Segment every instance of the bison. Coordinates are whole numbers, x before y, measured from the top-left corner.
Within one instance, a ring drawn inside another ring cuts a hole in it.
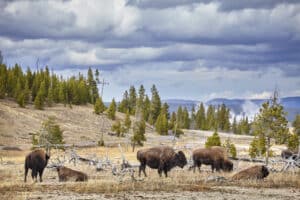
[[[194,164],[193,167],[195,173],[195,168],[198,167],[200,173],[200,168],[202,164],[209,165],[211,165],[212,172],[214,172],[214,170],[218,171],[222,170],[228,172],[233,170],[233,163],[229,160],[228,160],[225,149],[222,147],[213,146],[215,147],[205,148],[200,148],[196,149],[192,152],[192,156]]]
[[[251,167],[250,167],[241,171],[236,173],[232,178],[233,180],[250,179],[262,179],[268,176],[269,175],[269,171],[267,167],[263,165],[256,165]]]
[[[30,169],[32,170],[32,174],[31,175],[33,180],[35,179],[37,182],[37,176],[39,172],[40,182],[42,182],[42,177],[44,169],[46,166],[50,157],[50,155],[46,153],[42,150],[37,150],[33,151],[25,157],[25,175],[24,182],[28,181],[27,180],[28,169]]]
[[[291,157],[292,156],[297,156],[297,152],[292,151],[287,149],[283,150],[282,149],[281,156],[283,159],[287,159]]]
[[[85,173],[68,168],[63,166],[60,166],[56,168],[58,173],[58,177],[60,182],[64,182],[66,181],[73,180],[77,182],[81,182],[86,181],[88,180],[88,176]]]
[[[150,168],[154,169],[158,169],[158,173],[161,178],[162,172],[164,172],[166,178],[168,176],[167,173],[174,167],[178,166],[182,168],[187,164],[187,160],[184,153],[180,151],[176,153],[173,148],[166,146],[156,146],[158,147],[154,147],[140,150],[137,153],[137,159],[138,159],[140,163],[139,172],[139,176],[141,176],[141,171],[143,171],[145,177],[147,177],[145,170],[147,164]]]

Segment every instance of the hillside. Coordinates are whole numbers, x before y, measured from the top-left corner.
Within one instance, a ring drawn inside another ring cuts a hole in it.
[[[30,133],[35,133],[40,130],[42,122],[50,116],[55,116],[63,132],[64,139],[67,144],[77,144],[85,145],[94,144],[100,139],[101,127],[103,124],[104,136],[104,140],[108,143],[112,142],[116,143],[120,141],[124,141],[128,138],[119,138],[106,134],[110,131],[113,121],[104,116],[100,116],[93,114],[93,105],[79,106],[72,105],[72,108],[66,107],[60,104],[56,105],[53,107],[46,107],[45,110],[35,110],[32,105],[25,106],[27,108],[20,108],[15,102],[1,99],[0,102],[0,146],[13,145],[23,148],[29,148],[31,143],[31,137]],[[123,119],[125,116],[121,113],[117,113],[117,119]]]

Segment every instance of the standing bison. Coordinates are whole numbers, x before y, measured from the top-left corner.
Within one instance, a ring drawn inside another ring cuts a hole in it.
[[[28,181],[27,180],[28,169],[31,169],[32,171],[31,175],[33,180],[35,179],[37,182],[37,176],[39,172],[40,182],[42,182],[42,177],[44,169],[46,166],[50,157],[49,155],[42,150],[37,150],[33,151],[25,157],[25,175],[24,182]]]
[[[59,181],[62,182],[72,180],[77,182],[82,181],[80,182],[86,181],[88,180],[88,176],[85,173],[68,168],[63,166],[60,166],[55,169],[57,169]]]
[[[141,150],[140,149],[137,153],[137,159],[138,159],[140,163],[139,172],[139,176],[141,175],[141,171],[143,171],[144,175],[147,176],[145,171],[146,165],[153,169],[158,169],[159,176],[161,177],[163,171],[165,175],[167,178],[167,173],[174,167],[178,166],[182,168],[187,164],[187,161],[185,155],[182,151],[180,151],[176,153],[173,148],[165,146],[157,146],[159,147],[154,147]]]
[[[195,167],[198,167],[200,173],[200,168],[202,164],[209,165],[211,165],[212,172],[214,172],[214,170],[218,171],[222,170],[228,172],[233,170],[233,163],[229,160],[228,160],[225,149],[223,147],[213,146],[215,147],[205,148],[200,148],[196,149],[192,152],[192,156],[194,164],[193,168],[195,173]]]

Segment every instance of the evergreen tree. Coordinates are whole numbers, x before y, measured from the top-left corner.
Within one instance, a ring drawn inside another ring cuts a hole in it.
[[[206,148],[213,146],[221,146],[221,141],[219,136],[217,132],[218,131],[215,131],[212,136],[208,137],[206,142],[205,145]]]
[[[120,121],[118,121],[116,122],[112,125],[112,128],[110,129],[116,133],[118,137],[124,137],[124,134],[126,130],[125,131],[124,125],[123,127]]]
[[[134,115],[135,114],[136,102],[137,97],[135,96],[137,96],[135,87],[134,86],[130,86],[129,93],[129,101],[128,99],[129,106],[129,110],[130,114]]]
[[[150,113],[150,107],[151,103],[147,95],[145,97],[144,104],[144,108],[143,112],[144,120],[147,121],[148,121]]]
[[[168,131],[168,125],[167,112],[166,114],[167,110],[167,107],[163,107],[157,119],[155,124],[156,130],[159,133],[157,134],[163,135],[167,135]]]
[[[118,107],[118,111],[124,113],[126,113],[129,109],[130,111],[129,104],[129,99],[127,90],[126,90],[123,95],[123,98]]]
[[[299,135],[294,133],[290,134],[287,140],[287,145],[288,149],[289,149],[295,152],[299,150]]]
[[[255,137],[251,143],[250,144],[249,150],[249,154],[251,158],[254,158],[258,156],[262,156],[265,155],[266,151],[266,141],[264,137],[259,135],[260,136],[255,136]]]
[[[270,152],[271,142],[271,138],[275,139],[275,142],[281,144],[285,142],[288,136],[288,130],[287,125],[286,114],[284,111],[283,106],[279,104],[277,91],[275,91],[271,100],[264,103],[263,103],[259,113],[257,117],[255,118],[254,123],[254,131],[258,136],[263,137],[265,138],[266,144],[266,165],[268,165],[268,160]]]
[[[48,120],[44,121],[42,124],[42,130],[46,133],[39,133],[39,144],[45,144],[46,141],[46,143],[55,144],[64,144],[63,137],[63,132],[60,128],[60,127],[56,122],[56,118],[54,117],[49,117]]]
[[[177,110],[177,117],[176,115],[177,123],[177,128],[183,128],[184,126],[183,115],[183,111],[181,106],[179,106]]]
[[[174,112],[172,112],[170,120],[168,124],[169,129],[168,127],[169,130],[173,130],[175,128],[176,120],[176,113]]]
[[[300,114],[297,114],[294,121],[293,121],[292,125],[294,128],[294,133],[300,136]]]
[[[222,146],[226,149],[227,152],[231,157],[236,158],[237,154],[236,148],[234,144],[233,144],[229,138],[228,138]]]
[[[188,129],[190,126],[190,120],[188,111],[186,107],[184,107],[183,112],[183,117],[182,122],[183,120],[183,127],[181,128]]]
[[[6,97],[7,83],[8,73],[6,65],[2,64],[0,64],[0,98],[4,98]]]
[[[127,110],[124,122],[124,127],[125,125],[126,132],[128,132],[131,126],[131,122],[129,110]]]
[[[17,102],[20,107],[24,108],[25,106],[25,96],[24,92],[20,92],[17,98]]]
[[[206,130],[214,130],[216,127],[215,111],[215,107],[211,105],[210,104],[207,110],[207,115],[206,120],[207,118],[206,122],[207,120],[206,124],[207,128],[206,126]]]
[[[236,117],[235,115],[233,120],[232,127],[232,132],[235,134],[237,134],[237,124]]]
[[[114,98],[113,98],[111,103],[107,111],[108,118],[114,120],[115,120],[116,108],[116,103]]]
[[[191,111],[191,116],[190,125],[190,129],[196,129],[197,125],[196,127],[196,116],[195,109],[195,105],[193,105]]]
[[[150,111],[150,117],[149,122],[152,126],[155,123],[160,113],[161,109],[161,102],[160,97],[155,85],[153,85],[151,89],[152,96],[151,100]]]
[[[95,104],[94,105],[94,110],[95,114],[99,115],[99,114],[104,112],[105,108],[105,106],[103,102],[101,97],[98,97],[96,100]]]
[[[143,146],[143,142],[146,141],[145,132],[146,128],[146,124],[144,120],[143,119],[139,121],[136,121],[133,127],[133,137],[131,138],[132,142],[133,152],[135,149],[135,145],[138,145]]]
[[[52,106],[54,101],[53,98],[53,90],[50,86],[48,90],[48,93],[47,97],[48,95],[47,102],[48,106],[51,107]]]
[[[200,107],[196,114],[196,129],[205,130],[205,124],[206,126],[205,120],[206,122],[205,115],[205,109],[203,104],[201,101]]]
[[[44,107],[44,101],[43,92],[41,91],[39,91],[34,101],[34,107],[37,109],[42,110]]]

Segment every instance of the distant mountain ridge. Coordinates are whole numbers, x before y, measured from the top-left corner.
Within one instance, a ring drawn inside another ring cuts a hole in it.
[[[227,107],[229,107],[232,112],[232,115],[239,115],[252,116],[257,113],[258,113],[260,107],[262,103],[268,100],[269,99],[235,99],[219,98],[215,98],[203,103],[206,105],[216,105],[214,106],[220,105],[224,103]],[[287,117],[290,122],[294,120],[296,115],[300,113],[300,99],[299,95],[294,97],[284,97],[280,99],[281,104],[283,105],[285,110],[288,114]],[[169,110],[170,112],[177,111],[178,106],[187,107],[190,112],[193,106],[197,107],[197,106],[200,102],[201,101],[191,100],[172,99],[168,99],[163,101],[168,103],[170,107],[169,106]]]

